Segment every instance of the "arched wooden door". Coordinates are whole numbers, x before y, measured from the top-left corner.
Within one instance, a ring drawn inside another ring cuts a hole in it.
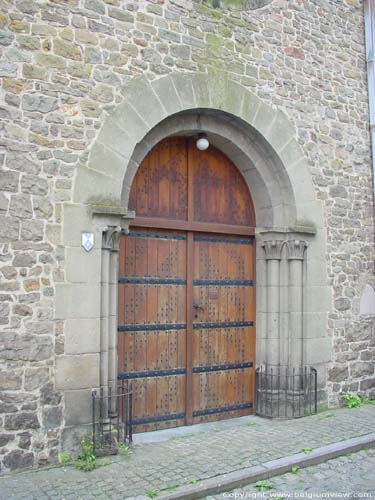
[[[166,139],[152,149],[138,170],[131,191],[129,207],[137,213],[129,234],[122,238],[120,246],[118,353],[119,378],[131,381],[133,389],[133,424],[138,432],[245,415],[253,412],[255,356],[255,251],[253,243],[254,212],[251,198],[245,181],[235,166],[223,153],[211,146],[204,152],[197,150],[194,140],[179,137]]]

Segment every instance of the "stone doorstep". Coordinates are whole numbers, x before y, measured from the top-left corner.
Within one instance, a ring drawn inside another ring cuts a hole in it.
[[[157,500],[196,500],[207,496],[221,493],[253,483],[260,480],[265,480],[291,471],[292,466],[297,465],[301,468],[319,464],[340,456],[359,451],[366,448],[375,447],[375,433],[371,433],[363,436],[353,438],[314,449],[310,454],[299,453],[289,456],[267,462],[259,466],[254,466],[235,471],[227,474],[217,476],[201,481],[197,484],[193,485],[189,484],[177,488],[172,492],[158,494]],[[138,496],[136,497],[130,497],[126,500],[149,500],[148,496]]]

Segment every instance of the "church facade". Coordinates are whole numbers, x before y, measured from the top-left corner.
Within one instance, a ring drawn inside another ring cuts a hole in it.
[[[118,379],[133,380],[134,430],[142,431],[252,414],[256,406],[255,368],[316,368],[319,406],[338,406],[347,392],[375,393],[373,172],[371,158],[363,3],[358,0],[204,0],[99,0],[3,1],[0,19],[2,121],[0,183],[0,453],[1,471],[54,462],[62,449],[72,450],[83,435],[90,431],[92,390],[116,385]]]

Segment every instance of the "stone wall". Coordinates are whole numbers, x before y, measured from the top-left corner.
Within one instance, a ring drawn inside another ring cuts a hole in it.
[[[318,198],[323,204],[326,224],[327,252],[321,265],[327,265],[333,300],[326,333],[333,350],[333,361],[328,367],[328,391],[330,404],[338,404],[340,391],[375,391],[373,319],[359,316],[360,297],[365,284],[374,284],[374,247],[371,174],[362,5],[358,0],[276,0],[257,10],[230,10],[210,7],[210,2],[183,0],[58,0],[49,2],[28,0],[1,0],[0,31],[2,89],[0,154],[0,389],[0,459],[4,470],[54,461],[58,455],[64,420],[64,400],[54,387],[55,360],[65,353],[65,334],[70,335],[64,322],[54,320],[56,284],[65,283],[68,265],[61,242],[63,205],[71,200],[77,166],[85,161],[107,115],[126,98],[120,90],[139,74],[152,81],[167,73],[199,71],[218,79],[225,73],[269,104],[285,113],[296,129],[298,140],[309,163]]]

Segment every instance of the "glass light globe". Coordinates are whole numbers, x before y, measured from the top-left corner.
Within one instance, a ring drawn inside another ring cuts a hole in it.
[[[200,137],[196,142],[196,146],[200,151],[204,151],[208,149],[209,145],[209,142],[207,138],[205,137]]]

